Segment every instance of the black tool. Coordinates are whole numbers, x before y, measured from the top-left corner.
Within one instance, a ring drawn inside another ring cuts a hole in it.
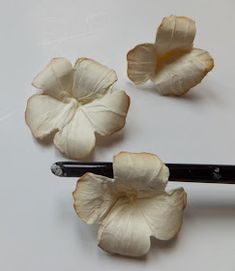
[[[172,164],[168,163],[170,164],[166,164],[170,171],[169,181],[192,182],[209,183],[235,184],[235,165],[226,165],[192,164]],[[54,163],[51,167],[51,171],[57,176],[64,177],[80,177],[84,174],[88,172],[113,178],[113,170],[112,163],[108,162],[92,162],[88,163],[84,162],[77,162],[62,161]]]

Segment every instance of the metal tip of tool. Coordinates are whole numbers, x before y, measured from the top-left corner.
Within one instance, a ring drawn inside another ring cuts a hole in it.
[[[51,171],[54,175],[59,176],[63,176],[63,171],[61,167],[61,166],[56,163],[54,163],[51,167]]]

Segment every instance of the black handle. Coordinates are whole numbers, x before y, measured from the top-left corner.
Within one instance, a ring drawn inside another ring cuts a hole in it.
[[[166,164],[170,170],[170,174],[169,181],[193,182],[214,183],[220,183],[235,184],[235,166],[231,165],[210,165],[206,164],[202,165],[198,164]],[[55,175],[63,177],[79,177],[88,172],[91,172],[95,174],[102,175],[112,178],[113,176],[113,172],[112,163],[108,162],[92,162],[88,163],[84,162],[78,162],[62,161],[54,163],[51,167],[51,170]]]
[[[169,180],[173,181],[190,182],[194,182],[217,183],[223,183],[234,184],[235,182],[235,166],[231,165],[212,165],[206,164],[202,165],[198,164],[166,164],[168,167],[170,171],[170,175]]]
[[[84,162],[78,162],[60,161],[62,162],[58,162],[54,163],[51,167],[51,171],[57,176],[64,177],[80,177],[86,173],[89,172],[100,175],[106,176],[112,178],[113,178],[113,170],[112,163],[108,162],[92,162],[88,163]]]

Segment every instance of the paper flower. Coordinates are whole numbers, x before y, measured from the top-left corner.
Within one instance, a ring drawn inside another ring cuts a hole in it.
[[[123,91],[115,92],[111,92],[111,88],[117,79],[116,72],[104,66],[93,60],[85,58],[79,58],[73,68],[71,63],[64,58],[54,58],[43,71],[37,75],[32,84],[37,88],[43,90],[42,94],[35,95],[29,98],[27,105],[25,117],[28,125],[35,138],[42,140],[51,135],[54,135],[54,145],[66,156],[73,159],[79,159],[88,155],[95,146],[95,132],[103,136],[110,135],[124,127],[130,101],[129,96]]]
[[[132,153],[122,152],[114,157],[113,165],[114,179],[90,173],[83,175],[77,183],[76,189],[73,193],[75,210],[82,220],[89,224],[95,223],[100,224],[98,235],[98,245],[107,252],[136,257],[144,255],[150,250],[150,235],[162,240],[167,240],[173,238],[179,231],[182,223],[183,211],[186,205],[186,194],[182,187],[167,193],[165,189],[169,175],[169,170],[159,158],[155,155],[147,153]]]
[[[136,84],[141,84],[150,79],[156,86],[156,90],[163,95],[175,95],[179,96],[184,94],[194,86],[201,82],[204,77],[214,66],[213,60],[207,51],[201,49],[193,48],[193,41],[195,36],[196,30],[195,22],[189,18],[186,17],[170,16],[164,18],[157,31],[156,40],[154,44],[148,43],[138,45],[133,49],[129,51],[127,55],[128,67],[128,78]]]

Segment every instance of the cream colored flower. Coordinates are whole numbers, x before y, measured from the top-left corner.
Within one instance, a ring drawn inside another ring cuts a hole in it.
[[[179,231],[182,223],[183,215],[183,210],[186,205],[186,194],[182,187],[167,193],[165,190],[169,175],[169,170],[159,158],[155,155],[147,153],[132,153],[122,152],[114,157],[113,165],[114,179],[90,173],[83,175],[77,183],[76,189],[73,193],[75,210],[82,220],[89,224],[95,223],[100,224],[98,235],[98,245],[107,252],[136,257],[144,255],[150,250],[150,235],[162,240],[168,240],[175,236]]]
[[[214,66],[213,60],[207,51],[201,49],[193,48],[193,41],[195,36],[196,30],[195,22],[189,18],[186,17],[170,16],[164,18],[157,32],[155,44],[147,43],[138,45],[133,49],[129,51],[127,55],[128,65],[128,78],[136,84],[141,84],[150,79],[156,86],[156,90],[163,95],[175,95],[179,96],[184,94],[194,86],[201,82],[204,77]]]
[[[37,88],[43,90],[43,94],[34,95],[28,99],[25,117],[26,121],[32,132],[35,138],[42,140],[51,135],[54,135],[54,145],[66,156],[73,159],[79,159],[88,155],[95,146],[95,132],[103,136],[110,135],[124,127],[130,101],[129,97],[124,91],[112,92],[111,88],[117,79],[116,72],[108,68],[91,59],[83,58],[78,59],[74,66],[64,58],[54,58],[43,71],[37,75],[32,84]]]

